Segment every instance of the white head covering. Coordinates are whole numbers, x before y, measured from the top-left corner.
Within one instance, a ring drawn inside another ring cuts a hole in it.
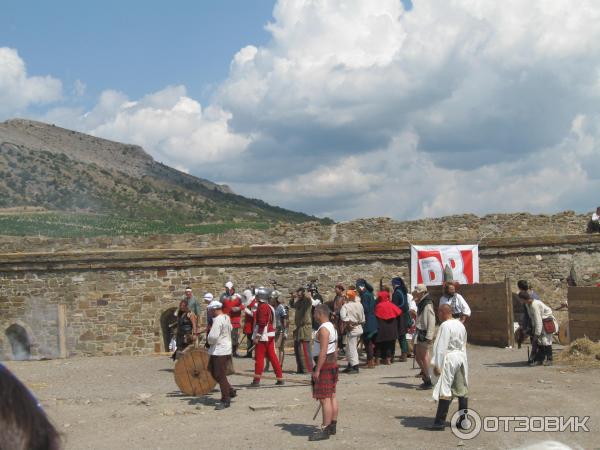
[[[214,300],[210,302],[208,306],[209,309],[221,309],[223,305],[222,304],[222,303],[217,300]]]
[[[232,289],[234,285],[233,282],[229,281],[225,283],[225,288],[230,289]]]
[[[244,295],[243,303],[245,306],[251,302],[253,297],[252,291],[249,289],[247,289],[243,291],[243,297]]]
[[[422,293],[426,293],[428,290],[427,291],[427,286],[424,284],[417,284],[414,289],[412,293],[413,297],[416,294]]]
[[[213,298],[213,294],[209,293],[206,293],[203,298],[206,302],[210,302],[212,301],[214,297]]]

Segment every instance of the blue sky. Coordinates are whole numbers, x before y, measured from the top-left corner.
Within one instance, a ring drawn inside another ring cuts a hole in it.
[[[126,0],[83,1],[79,0],[27,1],[3,0],[0,18],[0,45],[16,48],[32,73],[53,75],[68,85],[80,79],[87,85],[87,102],[91,105],[97,95],[105,89],[121,90],[134,98],[173,84],[184,84],[188,89],[189,94],[203,101],[207,101],[213,87],[227,76],[231,57],[247,43],[263,44],[270,38],[264,27],[272,18],[273,0],[220,0],[216,1],[202,0]]]
[[[4,1],[0,18],[0,118],[29,117],[109,139],[142,145],[155,159],[192,174],[231,186],[236,192],[289,208],[340,220],[377,216],[407,219],[463,213],[589,211],[597,206],[600,178],[600,3],[596,0],[505,0],[501,2],[462,0],[443,2],[436,0],[339,0],[102,1]]]

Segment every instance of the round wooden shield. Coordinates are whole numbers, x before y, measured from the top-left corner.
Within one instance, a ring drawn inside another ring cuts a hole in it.
[[[216,381],[211,375],[208,368],[209,355],[205,349],[197,348],[190,346],[182,352],[181,356],[176,362],[174,370],[175,381],[180,390],[187,395],[196,396],[204,395],[212,391],[216,385]]]
[[[559,328],[558,339],[560,344],[565,345],[569,344],[570,342],[569,321],[565,319],[560,323]]]

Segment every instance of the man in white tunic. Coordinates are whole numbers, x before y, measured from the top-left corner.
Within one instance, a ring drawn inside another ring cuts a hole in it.
[[[230,384],[227,378],[228,369],[232,366],[232,346],[231,333],[232,327],[230,319],[228,315],[223,313],[222,304],[218,301],[213,301],[207,306],[213,313],[213,320],[211,329],[207,337],[207,341],[210,347],[208,351],[209,356],[208,369],[213,377],[219,384],[221,392],[221,400],[215,409],[220,410],[230,407],[231,399],[236,396],[236,392]]]
[[[558,324],[553,315],[552,309],[546,305],[539,299],[534,299],[532,294],[527,291],[522,291],[518,294],[519,300],[524,303],[531,322],[533,337],[537,343],[537,350],[534,361],[530,362],[530,365],[543,365],[546,359],[546,365],[552,365],[553,357],[552,345],[553,341],[553,334],[558,333]]]
[[[340,310],[340,318],[343,323],[348,342],[347,351],[348,364],[346,369],[342,372],[350,374],[355,374],[359,373],[359,365],[358,342],[363,333],[363,329],[362,325],[365,321],[364,309],[360,301],[356,301],[356,291],[349,289],[346,294],[347,301],[342,306]],[[369,360],[369,368],[374,368],[373,360]]]
[[[452,317],[452,310],[449,304],[438,306],[438,317],[441,322],[433,348],[431,364],[434,372],[438,379],[433,392],[433,398],[439,403],[434,423],[431,429],[436,430],[443,430],[451,401],[453,397],[457,397],[460,411],[468,408],[468,367],[466,350],[467,332],[461,321]],[[465,417],[464,410],[458,422],[459,429]]]
[[[444,289],[444,295],[440,298],[439,305],[449,304],[452,310],[452,316],[458,319],[464,323],[467,317],[471,317],[471,310],[468,304],[462,295],[456,292],[456,285],[451,282],[445,284]]]

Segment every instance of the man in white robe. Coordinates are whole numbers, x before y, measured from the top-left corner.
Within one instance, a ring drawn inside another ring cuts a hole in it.
[[[460,320],[453,318],[452,307],[448,304],[438,306],[438,317],[441,322],[433,348],[431,363],[434,373],[438,378],[433,393],[433,398],[438,402],[438,406],[435,420],[431,430],[444,430],[449,407],[453,397],[457,397],[460,411],[468,408],[468,366],[466,350],[467,334],[465,327]],[[465,417],[464,411],[458,421],[458,427],[460,428]]]
[[[553,357],[552,342],[553,344],[553,334],[558,333],[558,324],[554,316],[551,308],[538,299],[534,299],[529,292],[525,291],[519,293],[519,300],[524,303],[531,322],[533,337],[536,341],[537,345],[537,349],[534,360],[530,362],[530,365],[543,365],[546,359],[545,365],[552,365]]]

